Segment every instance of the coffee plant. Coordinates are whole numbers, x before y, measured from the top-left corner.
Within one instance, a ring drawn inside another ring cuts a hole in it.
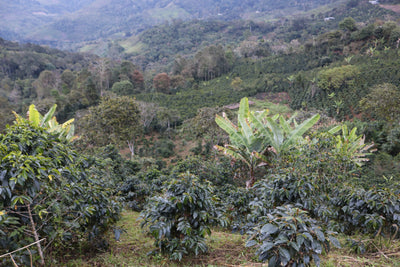
[[[143,220],[142,225],[155,239],[155,245],[161,253],[169,255],[170,259],[180,261],[184,255],[192,253],[197,254],[207,252],[207,247],[205,241],[205,236],[211,234],[211,226],[219,223],[225,226],[227,222],[222,217],[215,205],[215,198],[210,184],[201,184],[197,178],[189,174],[183,174],[168,183],[166,188],[161,196],[152,197],[149,201],[145,210],[140,214]]]
[[[202,181],[207,181],[211,182],[214,186],[223,186],[227,184],[234,184],[233,175],[234,177],[233,169],[230,161],[226,158],[206,160],[199,156],[193,156],[186,159],[180,161],[172,168],[171,173],[174,175],[181,173],[189,172],[197,177]]]
[[[258,246],[257,254],[262,262],[268,261],[268,266],[310,266],[313,260],[318,267],[320,263],[319,255],[324,251],[329,252],[331,243],[336,247],[340,247],[338,240],[333,236],[334,232],[325,231],[318,225],[316,221],[308,216],[307,212],[291,205],[277,207],[265,216],[259,219],[260,223],[248,232],[249,236],[246,245],[247,247]]]
[[[330,200],[331,207],[338,207],[335,211],[334,215],[339,223],[338,226],[338,230],[348,234],[358,232],[376,235],[385,235],[388,237],[397,236],[400,223],[400,201],[398,193],[398,190],[395,191],[391,189],[374,189],[366,190],[356,187],[346,186],[348,187],[339,188],[334,191]]]
[[[105,188],[100,178],[91,173],[91,163],[72,149],[70,143],[56,135],[51,134],[42,128],[26,122],[21,122],[7,128],[5,134],[0,136],[0,232],[0,254],[15,250],[44,238],[45,240],[30,248],[34,256],[33,261],[39,260],[43,266],[45,256],[77,247],[80,241],[87,239],[93,244],[99,245],[104,244],[101,240],[104,233],[119,217],[120,205],[110,189]],[[12,255],[18,263],[27,264],[31,261],[25,250]],[[8,262],[0,262],[7,266]]]
[[[142,211],[147,199],[162,191],[164,187],[164,182],[168,180],[168,176],[164,174],[160,171],[156,169],[149,169],[149,170],[137,173],[137,174],[126,181],[117,189],[125,201],[125,205],[129,208],[136,211]]]

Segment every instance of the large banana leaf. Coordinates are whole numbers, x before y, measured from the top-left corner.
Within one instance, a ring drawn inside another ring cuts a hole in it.
[[[335,148],[335,152],[342,157],[345,157],[349,159],[359,166],[362,166],[364,161],[368,161],[370,160],[366,157],[371,154],[374,144],[369,145],[365,144],[365,137],[360,135],[356,134],[357,129],[355,126],[350,132],[346,125],[340,125],[335,127],[328,131],[328,133],[333,134],[338,133],[341,129],[341,134],[335,136],[336,143]]]
[[[40,126],[40,121],[42,116],[41,115],[37,109],[36,109],[34,104],[33,104],[29,106],[29,112],[28,119],[32,124],[36,126]]]
[[[238,114],[238,124],[237,126],[228,119],[224,113],[222,117],[217,115],[215,121],[229,136],[231,144],[224,147],[215,146],[218,149],[236,160],[240,160],[246,164],[249,168],[250,174],[254,173],[254,169],[268,161],[265,153],[271,146],[273,151],[278,155],[284,150],[288,149],[309,129],[320,119],[318,114],[298,125],[293,117],[286,121],[283,116],[277,115],[268,118],[268,111],[256,112],[251,112],[249,108],[248,98],[243,98],[240,103]],[[252,178],[252,184],[254,179]]]
[[[45,128],[49,132],[58,134],[60,137],[65,138],[69,141],[76,139],[74,135],[74,124],[73,126],[74,119],[71,119],[64,123],[60,125],[57,121],[55,117],[53,116],[55,112],[57,105],[53,105],[47,113],[43,117],[40,113],[36,108],[34,104],[29,106],[28,121],[34,125],[39,126]],[[21,116],[14,112],[13,112],[16,118],[16,123],[24,123],[27,121],[21,117]]]
[[[289,134],[285,142],[285,147],[283,148],[286,148],[296,142],[298,138],[301,138],[304,133],[311,128],[317,123],[320,118],[320,114],[316,114],[299,125],[294,128]]]
[[[57,105],[55,103],[50,109],[43,117],[41,120],[40,125],[40,126],[44,126],[45,125],[52,119],[56,109]]]
[[[215,120],[218,125],[226,132],[227,132],[229,136],[232,143],[236,145],[243,143],[243,138],[237,126],[236,126],[227,118],[225,114],[223,114],[223,117],[216,115],[216,119]]]
[[[261,135],[269,141],[269,145],[273,147],[277,154],[279,154],[284,150],[289,149],[305,132],[316,124],[321,115],[317,114],[305,121],[301,124],[294,123],[294,129],[290,124],[291,121],[295,121],[293,117],[286,121],[282,115],[267,118],[265,122],[258,117],[253,115],[250,116],[255,126],[259,130]],[[279,119],[279,123],[275,122]]]

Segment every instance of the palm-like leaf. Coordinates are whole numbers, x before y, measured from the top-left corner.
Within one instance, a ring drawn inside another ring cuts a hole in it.
[[[36,126],[39,126],[44,128],[49,132],[58,134],[60,138],[65,138],[69,141],[72,141],[78,137],[74,137],[74,131],[75,129],[73,123],[75,119],[71,119],[64,123],[60,125],[57,121],[55,117],[53,116],[55,112],[57,105],[53,105],[47,113],[43,117],[40,113],[36,108],[34,104],[29,106],[28,121]],[[19,124],[21,123],[25,123],[25,120],[20,116],[17,113],[13,112],[16,118],[16,122]]]
[[[298,125],[295,121],[293,117],[286,121],[283,116],[268,118],[266,124],[261,120],[255,116],[251,116],[255,126],[259,129],[261,135],[267,139],[276,152],[278,154],[289,149],[293,145],[301,138],[304,133],[316,124],[321,115],[317,114]],[[294,128],[289,124],[293,120],[294,122]],[[275,122],[279,117],[279,123]]]
[[[350,132],[345,124],[340,126],[337,126],[331,129],[328,133],[332,134],[336,133],[341,130],[343,132],[335,137],[336,142],[335,151],[341,157],[345,157],[349,159],[353,162],[358,166],[362,166],[364,161],[368,161],[370,160],[366,157],[371,154],[374,144],[369,145],[365,144],[365,137],[360,135],[356,134],[357,129],[355,126]]]
[[[45,125],[52,119],[56,109],[57,105],[55,103],[50,109],[43,117],[41,120],[40,125],[40,126],[44,126]]]
[[[277,115],[268,118],[268,111],[256,112],[250,112],[247,98],[243,98],[240,103],[238,114],[238,125],[233,124],[225,115],[221,116],[217,115],[215,121],[224,131],[228,133],[232,145],[225,145],[225,147],[216,146],[215,148],[223,152],[236,160],[240,160],[246,164],[249,168],[250,174],[252,180],[250,184],[254,183],[254,171],[257,167],[266,163],[268,159],[265,154],[268,148],[272,146],[274,152],[279,155],[281,151],[289,149],[300,137],[320,119],[318,114],[298,125],[293,117],[286,121],[283,116]],[[294,128],[290,125],[294,123]]]
[[[316,124],[320,118],[320,114],[316,114],[299,125],[295,126],[295,127],[289,134],[286,140],[283,148],[287,148],[295,143],[298,139],[302,137],[302,135]]]

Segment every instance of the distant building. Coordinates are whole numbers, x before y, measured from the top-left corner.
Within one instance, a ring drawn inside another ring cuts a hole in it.
[[[379,4],[379,1],[369,1],[369,3],[375,5]]]
[[[326,17],[325,16],[324,21],[328,21],[335,20],[335,17]]]

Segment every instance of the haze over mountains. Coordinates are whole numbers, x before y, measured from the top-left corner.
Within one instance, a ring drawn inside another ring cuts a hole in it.
[[[61,42],[79,42],[110,37],[114,38],[138,33],[154,25],[175,19],[185,20],[210,18],[222,20],[244,19],[263,20],[270,20],[290,14],[308,11],[324,5],[341,2],[330,0],[313,0],[307,1],[285,0],[281,1],[265,0],[246,1],[230,0],[206,0],[202,1],[188,0],[79,0],[73,0],[68,1],[62,0],[18,0],[14,1],[0,0],[0,16],[5,23],[0,27],[0,37],[10,40],[50,44],[56,46]]]

